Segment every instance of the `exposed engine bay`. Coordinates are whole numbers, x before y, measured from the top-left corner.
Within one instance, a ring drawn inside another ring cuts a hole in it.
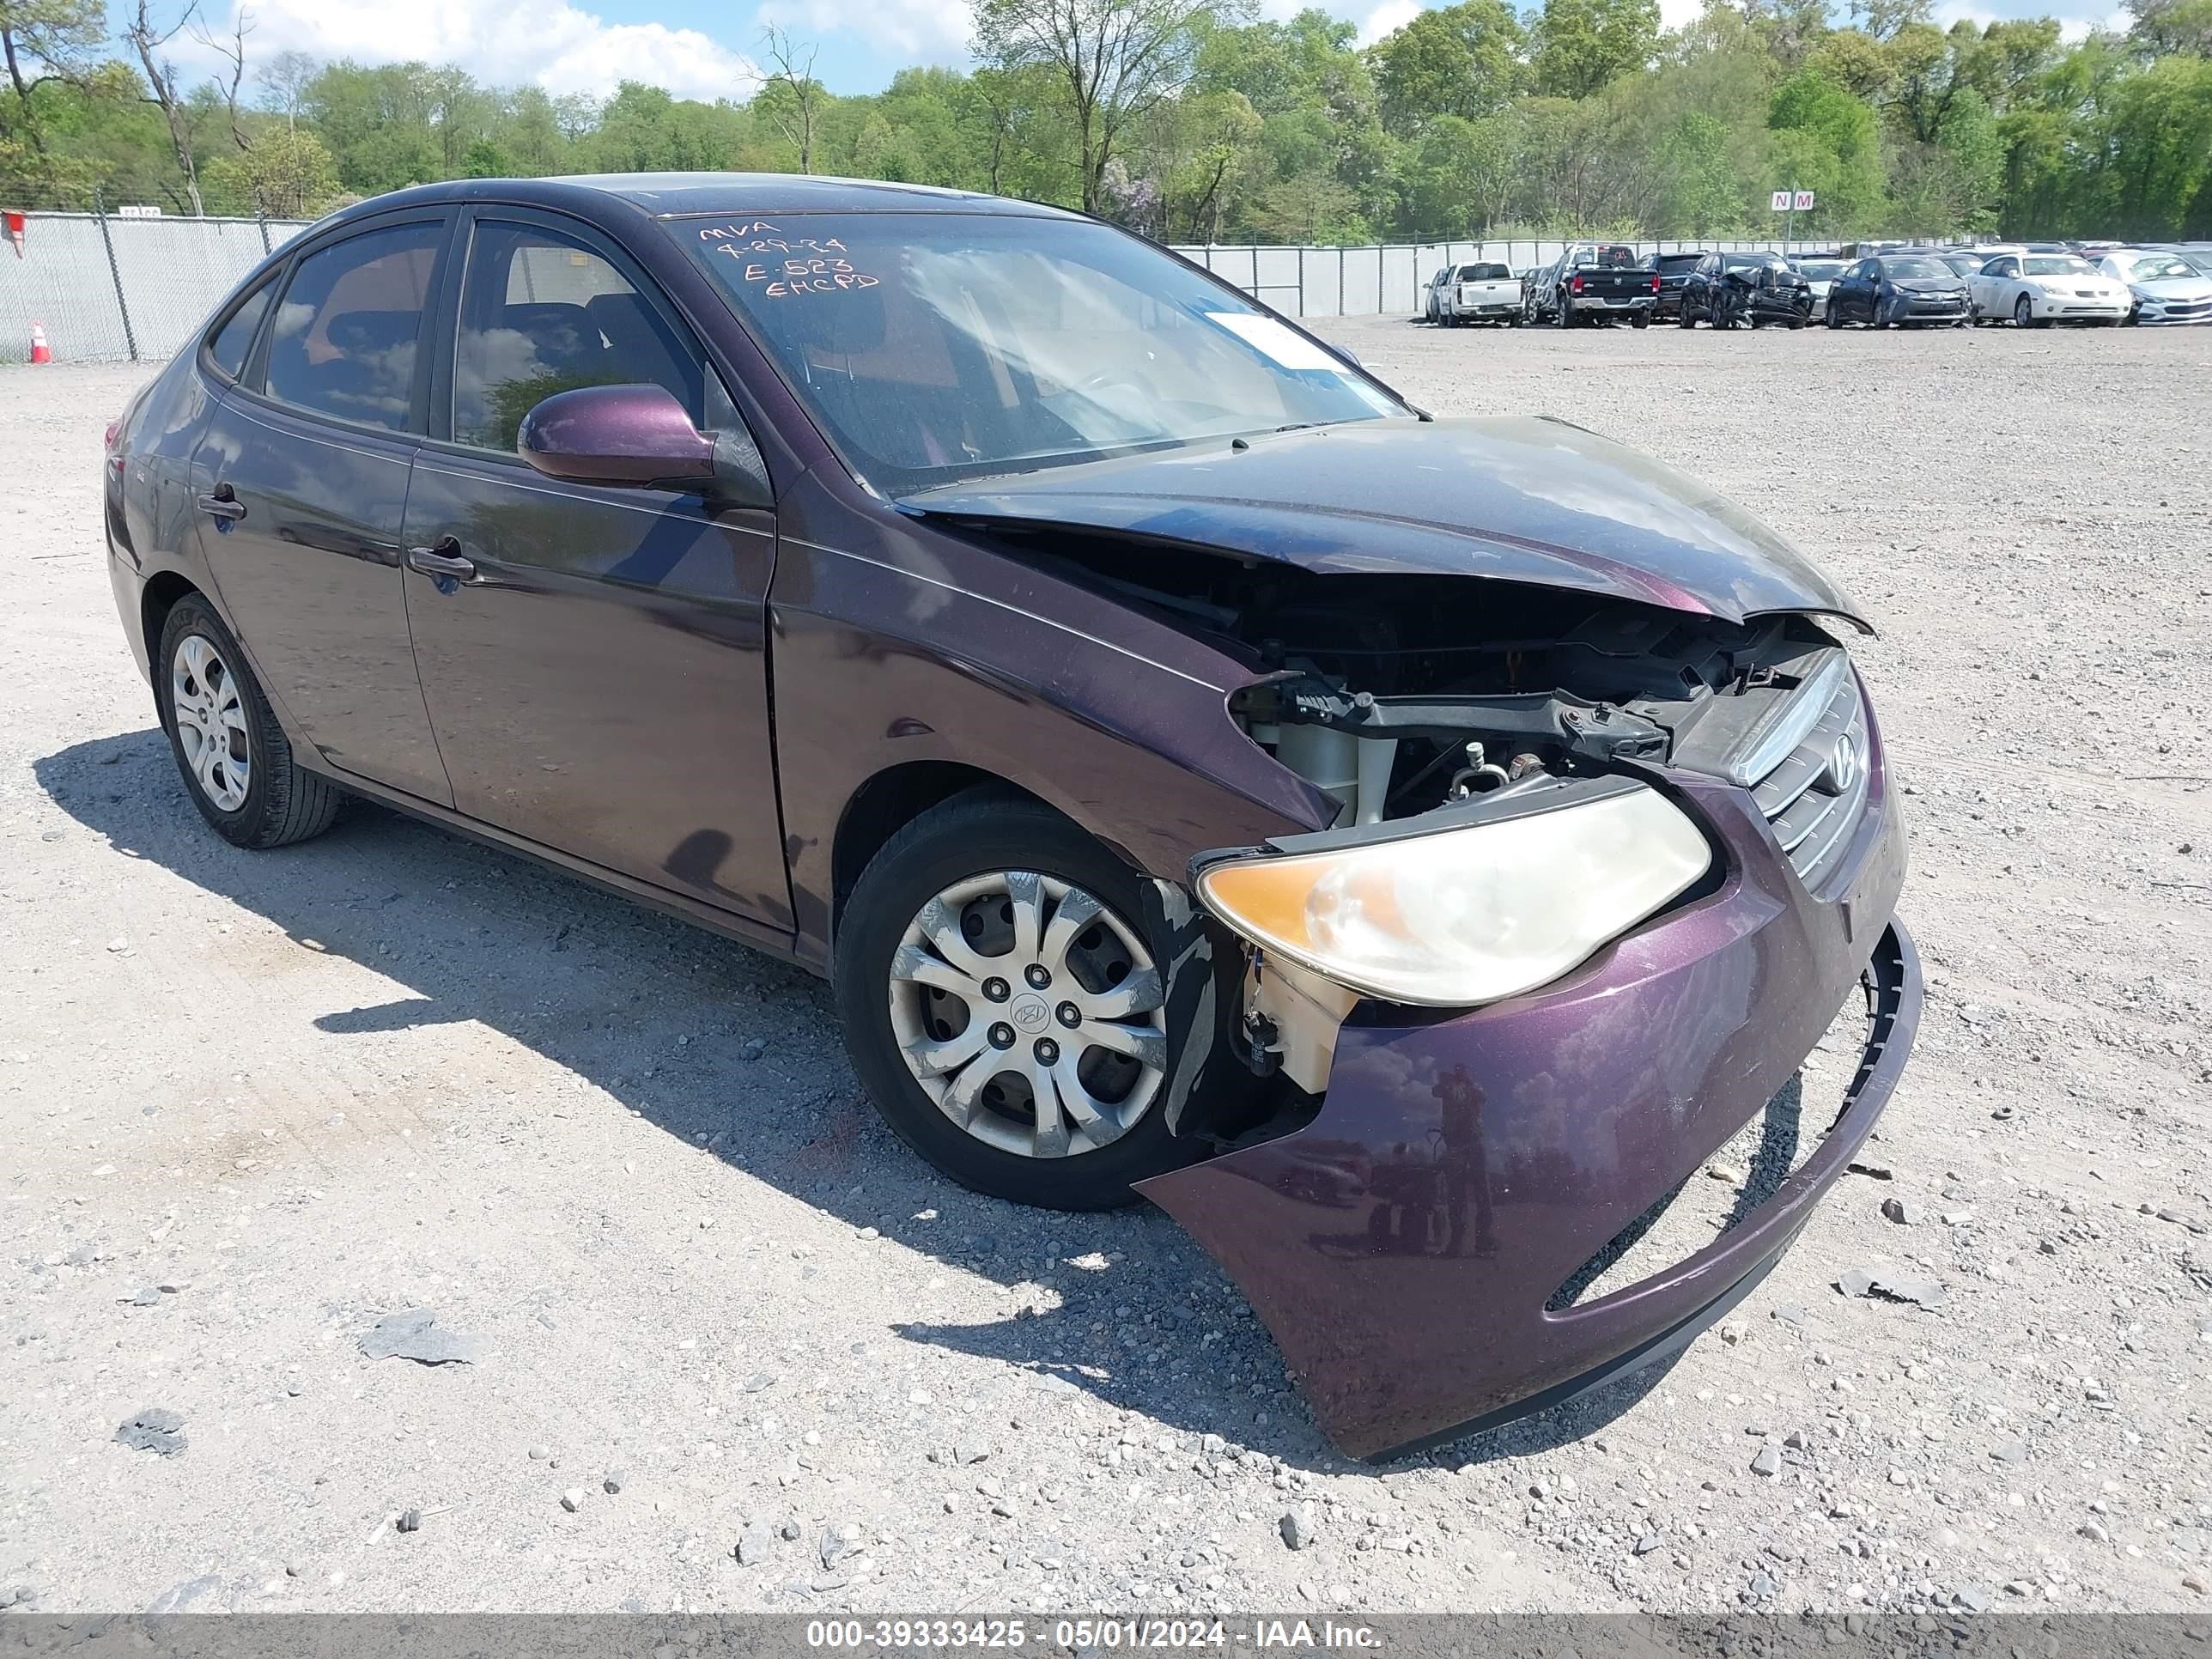
[[[1400,819],[1538,775],[1587,775],[1616,770],[1628,760],[1717,771],[1801,683],[1839,653],[1835,640],[1809,617],[1785,614],[1741,624],[1592,595],[1474,579],[1413,574],[1328,574],[1109,538],[1006,536],[1031,562],[1151,611],[1249,661],[1267,678],[1236,694],[1231,708],[1261,747],[1343,804],[1339,825]]]

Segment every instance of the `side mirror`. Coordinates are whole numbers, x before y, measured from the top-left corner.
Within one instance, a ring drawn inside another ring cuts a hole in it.
[[[517,453],[540,473],[565,482],[695,489],[731,505],[760,507],[774,505],[765,466],[749,434],[702,434],[675,396],[657,385],[631,384],[583,387],[548,397],[528,411],[518,428]]]

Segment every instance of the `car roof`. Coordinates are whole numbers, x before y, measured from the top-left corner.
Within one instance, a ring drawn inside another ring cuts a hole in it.
[[[1080,220],[1084,216],[1055,207],[976,192],[921,185],[785,173],[691,172],[613,173],[542,178],[463,179],[414,187],[375,198],[345,210],[345,216],[386,208],[440,202],[495,202],[576,208],[598,199],[613,198],[658,217],[690,215],[878,211],[975,213]]]

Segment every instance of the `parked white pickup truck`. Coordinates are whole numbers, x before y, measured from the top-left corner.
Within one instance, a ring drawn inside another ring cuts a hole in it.
[[[1429,321],[1442,325],[1462,325],[1474,322],[1498,323],[1516,327],[1522,319],[1521,284],[1503,263],[1480,263],[1443,266],[1431,279],[1426,308]]]

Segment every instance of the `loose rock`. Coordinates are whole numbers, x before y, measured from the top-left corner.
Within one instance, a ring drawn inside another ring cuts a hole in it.
[[[436,1327],[434,1310],[416,1309],[383,1316],[359,1339],[360,1352],[372,1358],[398,1357],[431,1366],[452,1363],[476,1363],[483,1356],[484,1346],[479,1338]]]
[[[114,1439],[135,1449],[149,1450],[167,1457],[181,1454],[189,1443],[182,1431],[184,1420],[180,1414],[167,1408],[151,1407],[142,1410],[118,1426]]]

